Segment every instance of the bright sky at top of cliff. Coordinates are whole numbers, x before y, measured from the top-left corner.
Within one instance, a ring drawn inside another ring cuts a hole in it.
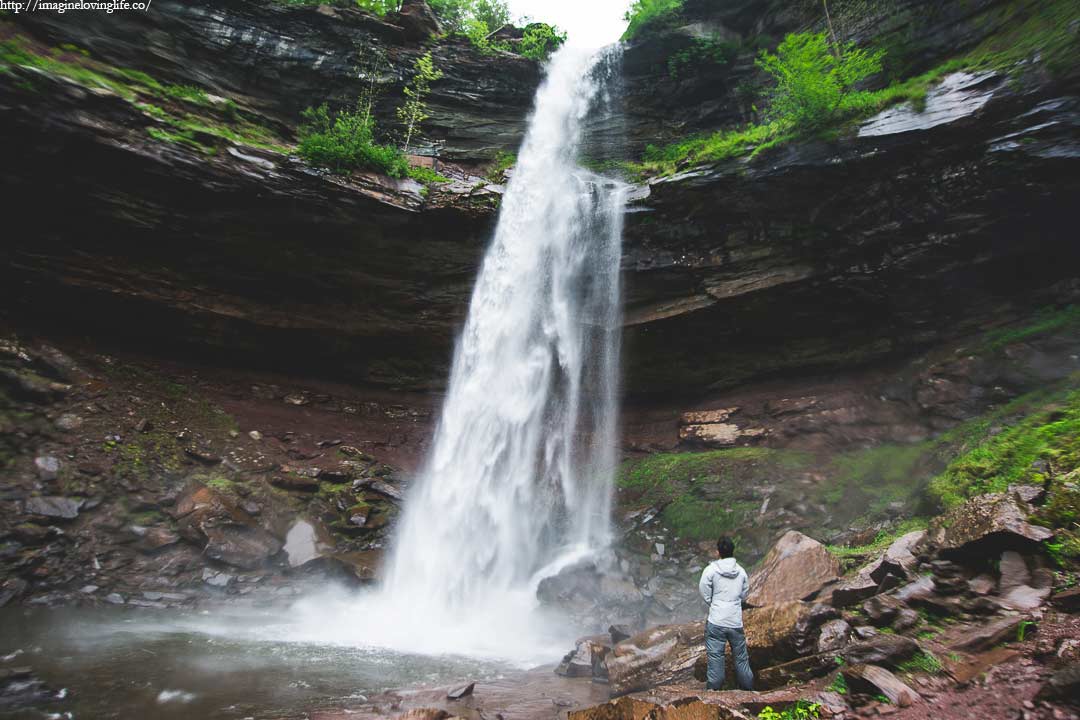
[[[625,29],[626,21],[622,18],[632,0],[507,0],[511,11],[517,17],[528,17],[533,20],[546,22],[557,26],[568,33],[568,42],[578,46],[601,47],[617,41]]]

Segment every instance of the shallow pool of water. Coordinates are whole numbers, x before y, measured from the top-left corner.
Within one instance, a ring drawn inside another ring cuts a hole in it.
[[[160,611],[117,608],[91,609],[14,609],[0,610],[0,658],[0,667],[28,666],[55,691],[65,695],[33,710],[6,708],[0,703],[0,719],[42,718],[49,712],[72,713],[75,720],[106,718],[294,718],[307,709],[355,704],[378,692],[417,685],[447,685],[466,680],[490,680],[521,672],[507,664],[461,657],[408,654],[376,648],[283,641],[275,638],[275,628],[286,629],[289,620],[278,613],[232,608],[213,611]]]

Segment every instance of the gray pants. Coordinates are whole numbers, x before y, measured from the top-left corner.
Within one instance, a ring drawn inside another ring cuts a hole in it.
[[[752,690],[753,682],[753,675],[749,660],[746,641],[743,629],[717,626],[706,622],[706,650],[708,663],[707,674],[707,690],[721,690],[725,677],[725,645],[730,642],[735,666],[735,672],[738,685],[744,690]]]

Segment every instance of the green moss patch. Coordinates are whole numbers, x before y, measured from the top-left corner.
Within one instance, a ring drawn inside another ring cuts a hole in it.
[[[1080,390],[1075,389],[1080,377],[1073,377],[1070,388],[1040,404],[1010,425],[1003,425],[994,417],[967,424],[953,433],[960,441],[961,453],[950,462],[945,470],[930,482],[929,490],[934,499],[945,508],[953,507],[970,497],[985,493],[1005,491],[1009,484],[1018,483],[1042,485],[1051,477],[1065,476],[1080,467]],[[1038,393],[1013,403],[996,415],[1026,410],[1046,393]]]
[[[826,548],[840,560],[845,571],[853,570],[869,559],[882,553],[896,540],[907,533],[925,529],[928,524],[927,518],[919,517],[905,519],[890,529],[880,531],[871,542],[863,545],[847,546],[830,545]]]
[[[662,453],[625,462],[616,482],[629,501],[662,506],[661,520],[680,537],[695,539],[713,538],[744,525],[760,505],[760,500],[746,494],[750,487],[783,482],[784,477],[803,470],[811,458],[803,453],[757,448],[737,448],[702,452]]]
[[[156,141],[182,145],[207,154],[213,154],[215,142],[224,141],[284,153],[290,148],[270,130],[252,121],[255,115],[241,113],[235,102],[228,100],[215,102],[205,89],[194,86],[162,83],[145,72],[128,68],[120,68],[92,59],[87,51],[68,45],[49,49],[13,32],[11,26],[1,26],[0,36],[7,35],[0,42],[0,72],[9,71],[14,67],[28,67],[70,80],[90,89],[104,89],[118,95],[164,126],[146,128],[147,134]]]

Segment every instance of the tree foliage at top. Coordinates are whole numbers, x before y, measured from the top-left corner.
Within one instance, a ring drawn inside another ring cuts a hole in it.
[[[645,27],[654,24],[665,19],[673,17],[682,6],[684,0],[635,0],[623,16],[628,25],[622,37],[625,41],[634,37]]]
[[[538,61],[544,61],[566,41],[567,35],[556,27],[545,23],[533,23],[526,28],[518,49],[522,56]]]
[[[790,123],[795,127],[806,130],[819,128],[831,122],[843,108],[844,102],[857,83],[881,70],[882,51],[866,51],[849,42],[837,45],[830,44],[825,33],[799,33],[787,35],[774,54],[764,50],[757,61],[757,66],[773,77],[777,85],[769,92],[769,107],[766,115],[775,120]]]

